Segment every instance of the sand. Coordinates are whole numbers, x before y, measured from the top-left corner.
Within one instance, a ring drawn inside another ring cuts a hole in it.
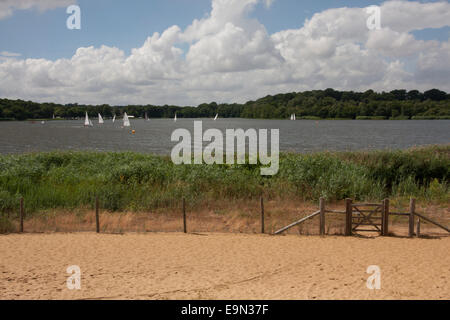
[[[225,234],[188,234],[168,233],[128,234],[120,235],[84,233],[0,235],[0,299],[271,299],[450,299],[450,236],[437,239],[378,238],[297,236],[293,235],[275,237],[263,235]],[[66,284],[67,277],[66,268],[77,264],[81,269],[81,290],[68,290]],[[369,265],[378,265],[381,270],[381,290],[367,290],[366,281],[369,276],[366,272]]]

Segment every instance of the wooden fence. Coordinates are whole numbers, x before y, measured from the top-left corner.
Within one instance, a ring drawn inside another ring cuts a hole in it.
[[[353,203],[353,199],[346,199],[345,204],[345,211],[327,209],[325,199],[321,198],[319,202],[319,210],[288,225],[275,232],[274,235],[278,235],[317,216],[320,216],[319,225],[319,233],[321,236],[325,235],[326,218],[327,214],[331,213],[345,215],[345,236],[351,236],[357,232],[377,232],[384,236],[389,236],[389,220],[390,216],[405,216],[409,217],[408,232],[409,237],[420,236],[421,230],[421,222],[422,220],[434,225],[450,233],[449,228],[425,216],[416,212],[416,199],[410,198],[409,212],[390,212],[390,199],[386,199],[379,203]],[[19,225],[19,232],[24,233],[24,220],[25,216],[24,203],[24,198],[20,198]],[[100,218],[99,211],[100,209],[99,198],[95,197],[95,210],[96,232],[100,234]],[[260,215],[261,233],[265,234],[265,223],[264,200],[262,196],[260,202]],[[182,200],[182,210],[183,232],[188,234],[186,207],[186,201],[184,197]],[[415,226],[415,219],[417,216],[417,224],[416,233],[414,232]],[[372,229],[360,229],[361,226],[372,227]]]
[[[450,233],[450,229],[435,221],[423,215],[416,212],[416,200],[412,198],[410,201],[409,212],[390,212],[390,199],[386,199],[379,203],[353,203],[353,199],[346,199],[345,204],[345,210],[326,210],[325,199],[321,198],[319,202],[319,210],[275,232],[274,235],[279,235],[293,227],[301,224],[308,220],[320,215],[319,230],[319,235],[325,235],[326,213],[332,213],[345,215],[345,236],[351,236],[357,232],[377,232],[383,236],[389,236],[389,220],[390,216],[407,216],[409,219],[408,237],[420,236],[421,228],[421,220],[428,222]],[[414,233],[415,223],[415,217],[417,217],[417,226],[416,233]],[[360,229],[361,226],[372,227],[372,229]]]

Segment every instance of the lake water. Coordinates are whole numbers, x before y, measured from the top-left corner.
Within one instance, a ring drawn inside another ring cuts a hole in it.
[[[209,119],[195,119],[203,121],[203,129],[216,128],[225,133],[225,129],[280,129],[280,151],[306,152],[328,150],[344,151],[349,150],[394,149],[403,149],[415,146],[450,143],[450,120],[416,121],[353,121],[347,120],[331,121],[307,121],[228,119],[220,119],[216,121]],[[121,128],[122,121],[118,120],[113,124],[111,120],[106,120],[104,125],[98,125],[94,120],[94,127],[84,128],[82,120],[76,121],[48,121],[43,124],[39,122],[0,122],[0,154],[6,154],[41,151],[64,150],[127,151],[163,154],[169,155],[176,142],[171,142],[171,133],[178,128],[186,128],[193,134],[194,119],[178,119],[176,123],[170,119],[152,119],[148,122],[141,119],[131,119],[132,128]],[[137,133],[131,134],[133,128]]]

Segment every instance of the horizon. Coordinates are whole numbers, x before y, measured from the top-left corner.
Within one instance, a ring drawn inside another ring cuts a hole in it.
[[[450,4],[446,1],[342,1],[337,4],[333,1],[256,0],[136,1],[131,4],[122,1],[48,0],[44,2],[24,0],[15,1],[5,0],[0,6],[0,96],[11,99],[62,104],[111,105],[171,105],[190,106],[212,101],[222,104],[242,103],[270,95],[333,88],[340,91],[364,91],[369,90],[390,92],[395,88],[424,91],[436,88],[450,93]],[[78,4],[81,10],[80,29],[69,30],[66,25],[68,17],[67,6]],[[380,29],[368,29],[368,19],[372,16],[365,11],[371,5],[380,6]]]

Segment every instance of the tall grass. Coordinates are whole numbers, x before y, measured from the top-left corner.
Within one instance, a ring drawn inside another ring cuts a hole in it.
[[[181,197],[186,197],[191,204],[199,204],[218,199],[238,200],[255,199],[261,195],[273,199],[290,199],[315,200],[322,196],[332,201],[349,197],[359,200],[381,199],[385,197],[406,196],[422,197],[432,201],[449,202],[449,190],[450,146],[419,148],[403,151],[352,152],[343,153],[281,154],[279,174],[272,177],[261,177],[258,165],[174,165],[168,157],[127,152],[115,153],[73,152],[58,152],[0,156],[0,211],[3,215],[15,215],[20,197],[25,197],[27,214],[49,209],[59,209],[92,208],[96,195],[100,198],[102,207],[110,211],[140,211],[177,207]]]

